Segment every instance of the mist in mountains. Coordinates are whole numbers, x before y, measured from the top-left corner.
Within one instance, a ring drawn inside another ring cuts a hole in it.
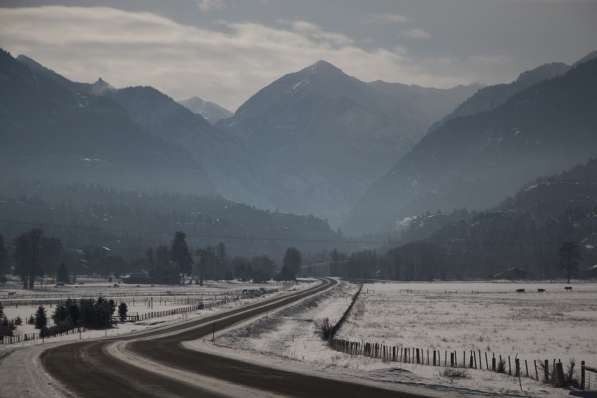
[[[201,98],[195,96],[178,102],[184,106],[188,109],[195,113],[200,115],[211,123],[214,124],[221,120],[233,116],[233,113],[221,106],[213,102],[205,100]]]
[[[118,88],[100,78],[94,83],[75,82],[23,55],[15,58],[3,50],[0,54],[0,73],[3,77],[1,102],[2,176],[7,181],[39,180],[49,184],[95,184],[120,190],[159,193],[214,195],[260,208],[319,217],[329,222],[327,237],[337,239],[330,229],[340,226],[348,235],[393,233],[429,211],[482,210],[496,205],[535,178],[556,174],[596,156],[595,120],[597,61],[592,53],[573,65],[554,62],[526,71],[511,83],[488,86],[472,85],[441,89],[379,81],[363,82],[324,60],[277,79],[244,102],[234,114],[198,97],[179,102],[149,85]],[[436,229],[415,231],[410,225],[410,235],[426,239]],[[459,220],[453,216],[437,220]]]
[[[456,112],[437,125],[407,154],[401,158],[386,175],[373,184],[353,211],[345,226],[347,231],[360,232],[378,230],[384,224],[387,231],[394,228],[405,218],[418,215],[426,211],[460,209],[482,209],[494,205],[515,192],[532,179],[557,173],[589,159],[597,155],[597,116],[593,110],[597,104],[597,60],[588,60],[570,68],[555,64],[548,65],[522,75],[518,80],[510,85],[484,88],[464,103]],[[537,82],[525,88],[524,80]],[[476,107],[480,113],[470,113]]]

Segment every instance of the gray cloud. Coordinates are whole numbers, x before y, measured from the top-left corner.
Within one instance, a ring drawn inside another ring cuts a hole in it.
[[[424,30],[419,28],[415,28],[405,31],[404,34],[406,36],[415,39],[428,39],[432,37],[431,34]]]
[[[100,75],[118,85],[151,84],[176,97],[200,95],[233,108],[259,88],[285,73],[299,69],[321,58],[329,60],[356,77],[366,80],[380,79],[436,86],[445,86],[476,81],[486,83],[510,81],[523,71],[546,62],[561,61],[571,63],[595,49],[597,33],[597,0],[452,0],[448,1],[426,0],[325,0],[171,0],[0,0],[0,10],[0,45],[15,53],[26,53],[72,78],[91,81]],[[41,8],[47,4],[66,5],[72,8]]]
[[[397,23],[401,24],[409,21],[409,19],[403,15],[391,13],[386,13],[384,14],[371,14],[369,18],[369,22],[378,23]]]
[[[461,82],[449,76],[426,73],[410,61],[405,50],[397,46],[392,49],[375,48],[365,49],[356,45],[354,40],[343,34],[327,31],[312,23],[300,20],[280,22],[274,27],[255,23],[236,23],[220,22],[220,30],[210,29],[181,24],[155,14],[139,12],[134,13],[105,7],[93,8],[52,6],[30,8],[0,9],[0,44],[15,53],[27,54],[75,80],[91,81],[100,76],[117,86],[148,84],[163,90],[177,98],[201,95],[234,109],[249,96],[276,78],[288,72],[297,70],[320,59],[326,59],[342,68],[348,73],[365,80],[382,79],[392,81],[404,81],[427,85],[448,86]]]

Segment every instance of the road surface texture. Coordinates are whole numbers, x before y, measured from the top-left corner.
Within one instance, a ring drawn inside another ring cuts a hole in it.
[[[133,336],[69,344],[51,348],[41,354],[41,362],[49,374],[78,396],[83,398],[110,397],[219,397],[228,395],[201,387],[196,383],[187,383],[126,362],[109,354],[108,347],[118,341],[131,341],[125,346],[131,353],[176,370],[195,374],[250,388],[254,395],[261,395],[257,391],[262,391],[264,395],[278,395],[300,397],[422,397],[426,395],[394,391],[372,386],[275,369],[184,348],[181,343],[210,335],[215,330],[223,329],[261,314],[281,307],[327,289],[337,282],[326,278],[320,285],[297,293],[251,305],[181,325]]]

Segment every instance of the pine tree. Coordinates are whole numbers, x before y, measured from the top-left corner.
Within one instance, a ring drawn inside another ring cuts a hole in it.
[[[56,274],[56,280],[59,284],[60,283],[68,284],[70,281],[68,269],[63,261],[59,267]]]
[[[283,261],[283,266],[281,272],[280,279],[285,280],[295,280],[297,274],[300,270],[302,263],[302,256],[299,250],[293,247],[289,247],[286,252]]]
[[[4,275],[8,273],[8,256],[3,237],[0,233],[0,278],[1,280],[4,276]]]
[[[178,272],[184,275],[189,275],[192,271],[192,265],[193,261],[188,247],[186,241],[186,234],[180,231],[175,233],[175,237],[172,243],[171,252],[171,258],[178,267]]]
[[[121,322],[125,322],[127,319],[128,307],[126,303],[125,302],[121,302],[118,308],[118,310],[119,318]]]
[[[66,305],[64,304],[60,304],[56,306],[54,313],[52,316],[55,325],[63,325],[66,323],[71,323],[72,325],[72,322],[69,317],[69,311]]]
[[[45,308],[43,306],[39,306],[36,312],[35,317],[35,328],[41,330],[43,330],[47,328],[47,317]]]
[[[68,312],[68,316],[74,327],[75,326],[80,326],[80,311],[79,307],[75,301],[71,299],[68,299],[65,304],[66,309],[67,308]]]
[[[577,243],[568,241],[569,242],[563,242],[561,246],[559,251],[560,259],[560,265],[565,271],[568,283],[570,283],[571,277],[575,275],[578,271],[579,264],[581,259],[580,247]]]
[[[16,272],[22,280],[24,289],[33,289],[35,278],[42,274],[40,257],[41,253],[41,247],[42,229],[34,229],[17,237],[15,241],[15,250]]]

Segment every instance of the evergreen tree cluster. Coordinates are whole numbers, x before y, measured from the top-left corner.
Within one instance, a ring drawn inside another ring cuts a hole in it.
[[[237,279],[245,281],[264,282],[276,277],[281,280],[294,280],[300,268],[302,260],[300,251],[295,248],[289,248],[284,259],[284,265],[281,272],[276,275],[276,263],[267,255],[255,256],[250,258],[237,256],[232,258],[227,257],[226,245],[221,242],[214,246],[208,246],[195,250],[194,257],[186,242],[186,234],[177,231],[170,247],[162,245],[155,248],[149,248],[146,252],[146,261],[150,282],[170,284],[182,282],[185,276],[191,276],[197,283],[201,283],[205,280],[228,280]]]
[[[282,269],[276,277],[277,280],[296,280],[296,277],[300,270],[302,263],[302,256],[300,251],[297,248],[291,247],[287,249],[284,257]]]
[[[16,328],[17,321],[13,320],[8,320],[5,314],[4,313],[4,308],[1,302],[0,303],[0,339],[6,336],[12,336],[14,331]]]
[[[23,283],[23,288],[28,289],[32,289],[37,278],[48,273],[55,273],[59,262],[61,261],[63,254],[63,246],[59,239],[51,237],[45,237],[42,230],[38,228],[33,229],[18,236],[14,242],[15,248],[14,252],[15,264],[15,273],[19,275]]]
[[[8,254],[7,249],[6,249],[3,236],[0,233],[0,283],[5,283],[6,279],[5,274],[9,273]]]
[[[116,309],[116,305],[113,299],[108,300],[100,296],[97,300],[89,299],[81,299],[77,301],[70,299],[63,303],[57,306],[52,316],[57,332],[69,330],[78,327],[84,327],[90,329],[102,329],[111,328],[113,324],[112,318]]]

